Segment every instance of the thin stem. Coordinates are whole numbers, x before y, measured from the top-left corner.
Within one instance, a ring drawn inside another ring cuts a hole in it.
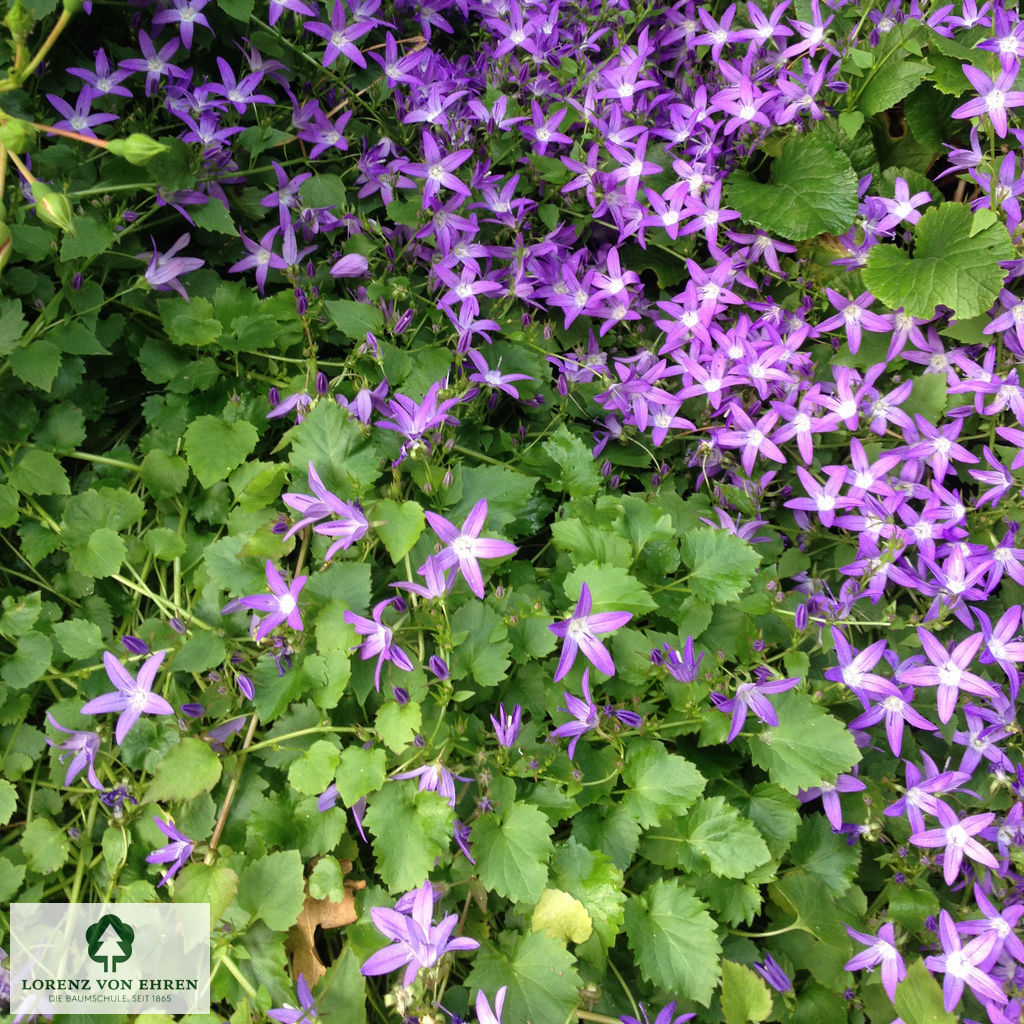
[[[109,148],[109,144],[106,140],[96,137],[89,137],[76,132],[66,130],[51,126],[28,122],[34,129],[49,134],[53,134],[92,145],[98,148],[105,149]]]
[[[238,764],[230,783],[210,841],[208,851],[204,858],[204,864],[209,865],[212,861],[229,813],[242,771],[244,766],[246,755],[258,722],[258,716],[253,714],[239,754]]]
[[[631,991],[625,982],[621,974],[614,964],[611,959],[608,959],[608,966],[616,977],[629,1000],[635,1017],[640,1018],[640,1013],[639,1008],[635,999]],[[579,1010],[576,1014],[579,1015]]]
[[[257,994],[248,981],[241,973],[226,951],[218,957],[214,968],[214,972],[221,963],[225,966],[253,1002],[254,1006],[257,1004]]]
[[[141,472],[141,468],[134,464],[104,456],[94,455],[86,452],[72,451],[74,452],[65,453],[65,457],[69,457],[98,464],[126,470],[137,473]]]
[[[758,933],[744,931],[736,929],[727,929],[730,934],[753,938],[764,938],[777,936],[798,929],[799,927],[798,922],[794,923],[786,927],[775,930]]]
[[[284,741],[303,736],[336,732],[348,732],[358,734],[360,730],[353,727],[318,726],[283,734],[251,745],[246,749],[250,752],[267,747],[275,747]]]
[[[71,19],[71,13],[66,7],[62,12],[53,28],[29,64],[19,71],[17,78],[19,83],[27,79],[43,60]]]

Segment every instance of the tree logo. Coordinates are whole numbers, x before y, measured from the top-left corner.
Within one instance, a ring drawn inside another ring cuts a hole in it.
[[[103,965],[105,972],[116,972],[116,965],[128,960],[132,954],[132,946],[135,935],[133,928],[114,914],[106,914],[87,929],[85,933],[88,945],[87,949],[90,959]]]

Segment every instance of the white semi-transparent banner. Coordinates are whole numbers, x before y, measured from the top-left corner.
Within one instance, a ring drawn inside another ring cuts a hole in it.
[[[164,904],[131,903],[109,904],[16,903],[11,905],[11,1008],[12,1014],[209,1013],[210,935],[210,904]]]

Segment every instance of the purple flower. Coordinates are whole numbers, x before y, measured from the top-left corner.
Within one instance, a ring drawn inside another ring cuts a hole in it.
[[[693,1019],[697,1014],[691,1012],[674,1017],[676,1002],[672,1001],[659,1012],[653,1024],[682,1024]],[[643,1021],[628,1015],[620,1017],[621,1024],[651,1024],[644,1006],[640,1004],[639,1009]]]
[[[623,626],[632,619],[632,613],[624,611],[591,614],[592,600],[588,585],[584,582],[581,586],[580,596],[575,609],[570,618],[563,623],[548,625],[551,631],[564,642],[554,679],[557,683],[569,672],[580,649],[593,665],[607,675],[613,675],[615,671],[614,663],[609,653],[597,635],[611,632]]]
[[[946,1012],[951,1012],[961,1000],[966,982],[981,1001],[986,1002],[1007,1003],[1007,998],[1002,988],[982,966],[988,961],[998,940],[997,932],[989,931],[972,939],[965,945],[961,946],[959,933],[948,911],[942,909],[940,913],[939,934],[943,950],[943,955],[926,957],[924,962],[929,971],[946,973],[943,981],[944,1005]]]
[[[448,410],[459,403],[461,399],[457,397],[442,400],[439,404],[437,398],[442,386],[441,382],[434,382],[419,405],[404,394],[397,394],[388,401],[388,409],[394,420],[376,420],[375,425],[383,429],[393,430],[403,435],[406,439],[402,446],[400,457],[395,461],[395,465],[403,461],[415,445],[421,441],[430,451],[430,446],[425,440],[425,435],[445,425],[458,425],[458,419],[448,414]]]
[[[928,629],[918,627],[918,636],[932,664],[906,669],[898,676],[899,681],[909,683],[914,686],[938,686],[937,700],[940,722],[945,723],[949,721],[955,709],[960,690],[995,699],[999,695],[993,684],[966,670],[978,651],[984,638],[982,633],[973,634],[956,645],[951,654]]]
[[[393,634],[391,629],[382,623],[381,617],[385,609],[393,602],[391,598],[378,603],[373,610],[371,620],[347,610],[344,613],[344,620],[354,627],[356,633],[367,638],[359,647],[361,660],[367,660],[374,656],[378,657],[374,678],[376,689],[380,691],[380,673],[384,661],[390,661],[403,671],[411,671],[413,666],[405,652],[392,640]]]
[[[468,777],[455,776],[444,766],[440,760],[435,761],[412,770],[390,776],[394,780],[406,780],[414,778],[419,778],[418,787],[420,791],[429,791],[436,792],[447,800],[453,810],[456,802],[455,781],[466,782],[472,781]]]
[[[67,68],[68,73],[80,78],[86,83],[82,91],[91,98],[97,98],[106,95],[116,95],[128,98],[132,97],[131,91],[118,83],[131,76],[130,70],[114,70],[111,65],[104,49],[95,50],[95,71],[84,68],[72,67]]]
[[[357,253],[352,253],[341,257],[330,267],[329,271],[332,277],[339,278],[363,277],[368,273],[369,265],[365,256]]]
[[[300,631],[303,627],[297,603],[297,598],[308,577],[304,575],[296,577],[290,584],[286,584],[273,562],[267,559],[265,569],[266,577],[272,593],[268,595],[252,595],[230,601],[222,609],[221,614],[228,614],[243,608],[269,613],[259,624],[254,635],[255,640],[260,641],[285,620],[291,628]]]
[[[301,1008],[294,1008],[287,1004],[283,1007],[267,1010],[267,1016],[283,1024],[302,1024],[318,1020],[317,1011],[309,986],[301,972],[297,981],[297,994]]]
[[[1012,90],[1020,65],[1015,61],[1008,69],[1003,69],[994,83],[988,75],[968,64],[962,64],[963,72],[980,95],[958,107],[950,115],[955,118],[979,117],[987,114],[999,138],[1005,138],[1008,126],[1006,110],[1024,105],[1024,91]]]
[[[800,680],[797,676],[778,680],[742,683],[737,688],[735,697],[729,698],[717,691],[711,693],[711,700],[719,710],[725,713],[732,713],[731,726],[726,742],[731,743],[739,734],[744,724],[748,710],[752,710],[757,718],[768,725],[776,726],[780,723],[772,703],[763,694],[785,692],[798,685]]]
[[[495,994],[493,1011],[483,990],[478,990],[475,1002],[475,1008],[477,1020],[477,1024],[502,1024],[501,1019],[504,1001],[507,991],[507,986],[501,986]]]
[[[891,1002],[895,1000],[897,986],[906,976],[906,970],[903,959],[895,945],[894,925],[886,922],[880,929],[877,937],[857,931],[847,925],[847,931],[853,939],[869,947],[852,958],[844,965],[844,970],[851,971],[874,967],[881,963],[881,974],[883,987]]]
[[[703,652],[694,657],[694,642],[692,636],[688,636],[682,653],[670,647],[666,642],[663,646],[664,655],[656,649],[651,651],[651,663],[665,665],[672,677],[681,682],[688,683],[696,680],[700,664],[704,657]]]
[[[69,754],[75,754],[68,766],[65,778],[65,787],[70,786],[83,769],[87,769],[87,776],[90,784],[96,789],[102,791],[104,787],[95,774],[94,762],[101,743],[101,736],[95,732],[73,730],[64,728],[47,711],[47,718],[52,726],[71,737],[62,744],[56,744],[47,737],[47,744],[66,752],[58,757],[60,764],[66,760]]]
[[[138,254],[137,258],[150,260],[145,273],[145,278],[152,288],[159,291],[174,290],[188,302],[188,296],[178,277],[183,274],[195,270],[204,265],[205,261],[197,258],[175,256],[175,254],[190,242],[190,235],[186,232],[163,254],[158,252],[155,240],[151,238],[153,245],[152,257],[144,253]]]
[[[484,598],[484,585],[477,558],[499,558],[514,554],[518,548],[510,542],[491,538],[480,538],[479,534],[486,518],[488,508],[486,499],[480,499],[470,512],[461,529],[446,519],[430,511],[425,512],[426,519],[436,534],[447,545],[435,557],[438,570],[444,570],[456,565],[477,598]],[[423,574],[426,566],[421,566],[418,571]]]
[[[114,692],[104,694],[89,701],[82,709],[82,714],[120,713],[115,729],[115,740],[119,746],[129,731],[142,714],[172,714],[174,709],[164,698],[151,692],[156,674],[166,655],[166,651],[162,651],[146,659],[139,671],[137,678],[132,676],[113,655],[106,651],[102,655],[109,681],[116,687]]]
[[[973,860],[994,870],[998,870],[998,862],[992,853],[972,837],[982,831],[995,819],[995,813],[989,812],[969,816],[961,820],[952,809],[942,802],[936,802],[935,811],[941,827],[914,833],[910,837],[910,842],[918,846],[929,848],[943,848],[943,876],[947,885],[952,885],[956,879],[965,855]]]
[[[159,829],[172,841],[166,845],[151,852],[146,858],[147,863],[171,863],[169,870],[164,874],[157,887],[162,886],[180,870],[188,861],[195,845],[193,841],[183,834],[170,822],[163,821],[158,815],[154,814],[154,819]]]
[[[242,234],[241,241],[250,254],[228,268],[229,273],[241,272],[253,268],[257,269],[255,275],[258,289],[261,295],[263,294],[269,269],[286,269],[288,264],[282,256],[274,253],[272,248],[274,240],[280,228],[276,226],[265,233],[258,244]]]
[[[328,562],[339,548],[346,549],[366,534],[370,524],[357,504],[344,501],[326,489],[318,475],[312,462],[308,466],[309,485],[315,496],[298,493],[286,493],[281,497],[285,504],[299,512],[302,517],[281,538],[285,541],[305,526],[315,523],[314,532],[326,536],[337,538],[326,551],[324,560]],[[338,517],[326,523],[317,522],[330,515]]]
[[[391,943],[368,958],[361,968],[361,973],[366,976],[386,974],[405,966],[403,984],[407,987],[413,983],[419,969],[433,967],[450,951],[478,949],[479,942],[465,937],[449,938],[458,921],[458,914],[447,915],[437,926],[432,923],[435,897],[432,886],[428,879],[421,888],[408,894],[399,901],[395,909],[373,907],[370,912],[374,925]],[[399,907],[408,908],[406,913],[399,911]]]
[[[166,77],[186,78],[185,72],[179,67],[168,62],[179,48],[181,41],[177,38],[172,38],[157,51],[151,37],[142,29],[139,33],[139,41],[142,57],[122,60],[119,67],[146,74],[145,94],[151,97],[156,91],[161,78]]]
[[[823,782],[818,786],[799,791],[798,796],[802,803],[806,803],[820,796],[827,817],[833,829],[839,831],[843,826],[841,806],[838,793],[862,791],[866,788],[865,783],[851,775],[839,775],[834,784]]]
[[[589,686],[589,668],[584,670],[582,681],[583,700],[566,691],[564,693],[568,707],[559,709],[572,715],[574,719],[552,730],[551,736],[558,738],[571,737],[568,749],[568,757],[572,759],[579,738],[584,734],[596,728],[599,724],[598,711],[592,699]]]
[[[333,63],[343,54],[360,67],[366,69],[366,63],[360,51],[355,45],[354,41],[373,29],[373,22],[362,22],[350,25],[346,24],[344,4],[339,0],[335,0],[330,23],[305,21],[304,28],[328,41],[321,63],[325,68]]]
[[[512,714],[506,714],[503,702],[499,707],[499,714],[497,718],[491,714],[490,719],[500,746],[510,749],[515,743],[520,730],[522,709],[520,705],[515,706]]]
[[[178,23],[180,36],[186,49],[190,49],[192,44],[194,27],[200,25],[210,30],[210,25],[206,18],[201,12],[210,0],[172,0],[172,7],[158,12],[152,18],[153,25]]]
[[[422,201],[423,208],[428,209],[431,199],[438,195],[442,186],[466,198],[470,198],[471,190],[452,172],[472,156],[473,150],[468,148],[460,150],[442,157],[440,148],[430,132],[425,129],[422,133],[422,143],[425,163],[406,163],[402,173],[425,179]]]
[[[62,119],[55,123],[54,127],[77,133],[86,137],[96,138],[96,133],[92,130],[94,126],[118,120],[117,115],[106,113],[94,113],[90,111],[92,96],[88,89],[84,88],[78,95],[74,109],[62,98],[52,94],[47,94],[47,98],[57,111],[62,115]]]
[[[754,962],[754,968],[769,985],[778,992],[793,992],[792,981],[782,968],[770,954],[766,954],[763,962]]]

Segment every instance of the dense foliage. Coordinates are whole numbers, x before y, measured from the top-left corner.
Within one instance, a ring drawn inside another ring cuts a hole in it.
[[[8,0],[0,53],[0,574],[0,902],[177,901],[212,905],[212,1014],[189,1021],[526,1022],[1021,1021],[1024,986],[1020,687],[1024,417],[1021,227],[1024,26],[1013,3],[632,3],[625,0],[92,0]]]

